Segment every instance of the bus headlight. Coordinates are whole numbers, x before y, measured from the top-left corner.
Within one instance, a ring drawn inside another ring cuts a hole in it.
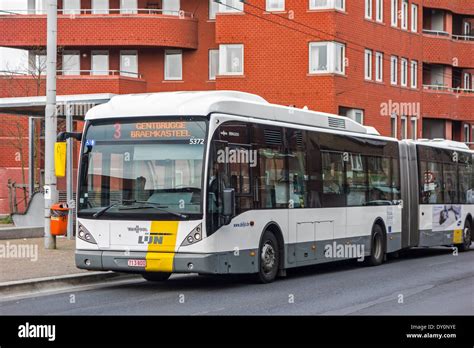
[[[186,237],[182,243],[181,246],[184,246],[191,245],[198,242],[202,240],[202,224],[200,224],[192,230]]]
[[[93,236],[92,235],[82,224],[78,223],[78,230],[77,237],[82,240],[89,243],[93,244],[97,244]]]

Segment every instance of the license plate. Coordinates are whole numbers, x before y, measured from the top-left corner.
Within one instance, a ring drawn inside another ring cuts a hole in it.
[[[146,267],[146,260],[129,259],[128,262],[128,266],[131,267]]]

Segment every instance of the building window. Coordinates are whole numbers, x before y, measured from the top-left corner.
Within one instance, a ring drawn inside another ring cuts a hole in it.
[[[243,2],[240,1],[242,0],[220,0],[219,8],[219,12],[226,13],[239,12],[243,12]]]
[[[219,9],[219,4],[215,1],[217,0],[209,0],[209,19],[213,20],[216,19],[216,15]]]
[[[376,0],[376,21],[381,22],[383,22],[383,0]]]
[[[137,4],[137,0],[120,0],[120,13],[123,14],[137,14],[138,10]]]
[[[219,46],[219,75],[243,75],[244,71],[244,45],[240,44],[225,44]]]
[[[70,15],[76,14],[80,14],[81,4],[80,5],[80,0],[63,0],[63,14]]]
[[[363,124],[364,120],[364,110],[358,109],[351,109],[347,111],[346,116],[356,122],[360,124]]]
[[[120,56],[120,76],[134,77],[138,77],[138,56],[137,51],[121,51]]]
[[[92,0],[92,14],[109,14],[109,0]]]
[[[409,29],[408,28],[408,0],[402,0],[401,19],[401,28],[405,30]]]
[[[398,81],[398,57],[394,56],[392,56],[391,59],[391,84],[393,85],[397,85]]]
[[[464,142],[468,143],[469,141],[470,143],[470,126],[467,124],[465,124],[464,127]]]
[[[209,80],[215,80],[217,75],[219,71],[219,50],[209,50]]]
[[[383,80],[383,53],[379,52],[376,52],[376,81],[378,82],[382,82]]]
[[[417,89],[418,73],[418,62],[413,60],[412,62],[411,60],[411,88]]]
[[[372,0],[365,0],[365,18],[368,19],[372,19]]]
[[[109,52],[107,51],[93,51],[91,57],[92,55],[92,69],[91,74],[94,75],[108,75],[109,73]]]
[[[166,50],[165,53],[165,77],[164,75],[165,80],[182,80],[182,50]]]
[[[45,53],[41,52],[30,51],[29,53],[28,60],[28,73],[34,75],[38,76],[42,75],[45,76],[47,71],[47,57]]]
[[[411,138],[412,140],[416,140],[417,138],[417,131],[418,133],[417,124],[418,124],[417,119],[416,117],[411,117],[410,121],[411,123]]]
[[[170,15],[179,16],[180,6],[180,0],[161,0],[163,1],[162,3],[163,15]]]
[[[407,139],[408,135],[407,130],[407,118],[406,116],[402,116],[401,119],[401,138],[403,139]]]
[[[64,51],[62,59],[62,74],[65,75],[80,75],[80,55],[79,51]]]
[[[368,80],[372,80],[372,51],[368,49],[366,49],[365,52],[365,79]]]
[[[391,125],[391,136],[394,138],[398,138],[397,129],[397,116],[396,114],[392,114],[390,119]]]
[[[469,90],[471,89],[471,83],[470,85],[471,80],[471,77],[469,73],[464,73],[464,89]]]
[[[418,30],[418,5],[414,4],[412,4],[411,7],[411,31],[413,32],[417,32]]]
[[[345,10],[345,0],[310,0],[310,2],[309,6],[310,10],[331,9],[337,9],[343,11]]]
[[[401,61],[401,86],[405,87],[407,86],[408,78],[408,61],[406,58],[402,58]]]
[[[332,42],[316,42],[310,43],[309,52],[309,60],[310,72],[311,74],[324,73],[332,73],[345,74],[345,69],[344,65],[345,57],[345,45],[340,43]]]
[[[398,0],[391,0],[391,24],[393,27],[397,27],[398,25]]]
[[[284,11],[285,9],[285,0],[266,0],[266,10],[269,11]]]

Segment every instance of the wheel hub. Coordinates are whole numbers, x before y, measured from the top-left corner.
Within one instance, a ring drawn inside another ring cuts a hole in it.
[[[275,251],[272,245],[267,242],[268,243],[265,243],[262,249],[261,259],[263,271],[267,273],[271,272],[274,267],[275,263]]]

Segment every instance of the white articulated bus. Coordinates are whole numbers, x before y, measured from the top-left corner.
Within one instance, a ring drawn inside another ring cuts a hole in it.
[[[258,96],[234,91],[178,92],[116,96],[109,102],[91,109],[87,114],[82,140],[77,200],[77,238],[76,265],[83,269],[141,273],[146,280],[163,281],[172,273],[225,274],[234,273],[253,273],[260,282],[270,282],[290,268],[350,258],[359,258],[369,265],[380,265],[387,254],[418,246],[455,246],[461,250],[469,250],[474,211],[473,154],[464,144],[441,140],[403,141],[381,136],[372,128],[363,126],[345,117],[270,104]]]

